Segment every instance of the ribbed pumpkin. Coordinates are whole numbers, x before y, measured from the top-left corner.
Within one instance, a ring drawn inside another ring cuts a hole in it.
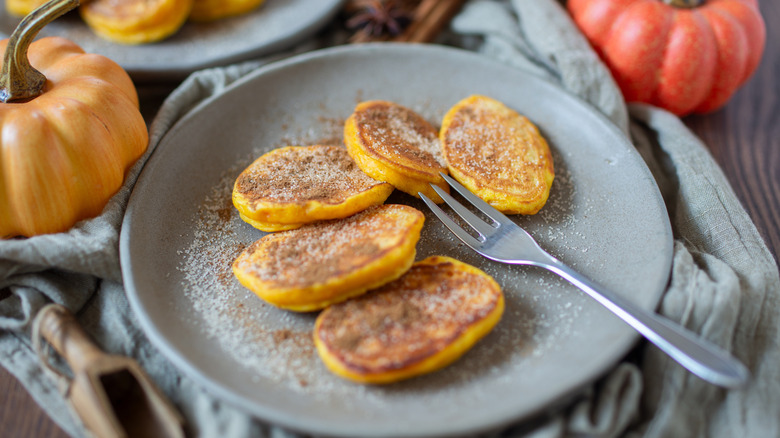
[[[147,150],[148,132],[138,107],[138,97],[132,81],[122,68],[106,57],[86,53],[71,41],[57,37],[44,38],[30,44],[37,33],[45,24],[77,6],[79,0],[52,0],[24,18],[10,39],[0,42],[0,50],[5,51],[0,78],[0,140],[0,237],[27,236],[66,231],[78,221],[98,215],[123,183],[126,171]]]
[[[749,78],[759,64],[764,48],[766,36],[765,24],[755,0],[569,0],[567,6],[575,22],[609,66],[627,101],[645,102],[659,106],[679,115],[712,111],[724,105],[738,88]]]

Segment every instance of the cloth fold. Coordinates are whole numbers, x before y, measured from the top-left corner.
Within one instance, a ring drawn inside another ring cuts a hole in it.
[[[601,436],[692,436],[697,437],[780,436],[780,352],[777,314],[780,309],[780,281],[776,263],[705,145],[675,116],[647,105],[626,105],[612,77],[574,25],[561,3],[553,0],[470,0],[453,21],[450,31],[440,41],[473,50],[552,80],[601,111],[629,136],[652,171],[666,202],[676,242],[671,280],[658,311],[737,355],[753,372],[753,380],[744,390],[724,391],[693,376],[654,347],[643,343],[605,377],[589,386],[575,402],[535,423],[514,425],[489,436],[562,437],[576,435]],[[255,420],[237,408],[217,400],[173,367],[146,339],[130,309],[122,287],[118,251],[118,236],[124,210],[142,166],[168,130],[192,109],[264,63],[339,41],[335,27],[292,51],[263,59],[193,73],[166,99],[150,127],[150,147],[99,217],[79,223],[68,233],[0,241],[0,363],[15,375],[47,413],[69,434],[80,437],[87,434],[69,410],[55,383],[45,375],[30,342],[30,324],[40,307],[51,301],[66,305],[104,350],[135,357],[187,418],[189,436],[258,437],[298,437],[295,433]]]

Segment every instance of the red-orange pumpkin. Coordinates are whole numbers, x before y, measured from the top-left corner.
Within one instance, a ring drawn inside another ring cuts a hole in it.
[[[724,105],[738,88],[746,81],[758,66],[764,49],[766,34],[765,24],[755,0],[569,0],[567,6],[575,22],[608,65],[628,102],[644,102],[659,106],[679,115],[712,111]]]

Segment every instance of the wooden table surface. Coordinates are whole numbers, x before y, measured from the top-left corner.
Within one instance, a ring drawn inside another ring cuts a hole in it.
[[[780,91],[779,83],[780,71],[780,5],[776,0],[760,0],[760,7],[767,25],[767,46],[760,66],[749,82],[738,91],[724,108],[710,114],[684,117],[685,122],[705,143],[731,183],[737,195],[752,218],[776,260],[780,249]],[[11,438],[63,438],[67,436],[38,406],[14,377],[0,366],[0,435]]]

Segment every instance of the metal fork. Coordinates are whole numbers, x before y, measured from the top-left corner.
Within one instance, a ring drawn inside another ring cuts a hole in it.
[[[566,265],[541,248],[528,233],[508,218],[447,175],[442,174],[447,183],[478,210],[490,219],[492,224],[483,220],[439,187],[430,184],[448,206],[468,224],[480,237],[475,237],[461,227],[428,197],[421,193],[420,197],[437,217],[462,241],[478,253],[488,258],[502,263],[542,267],[562,277],[586,293],[623,320],[676,361],[694,374],[713,384],[729,388],[739,388],[745,384],[751,376],[745,366],[723,350],[699,337],[681,326],[652,312],[647,311],[600,286]]]

